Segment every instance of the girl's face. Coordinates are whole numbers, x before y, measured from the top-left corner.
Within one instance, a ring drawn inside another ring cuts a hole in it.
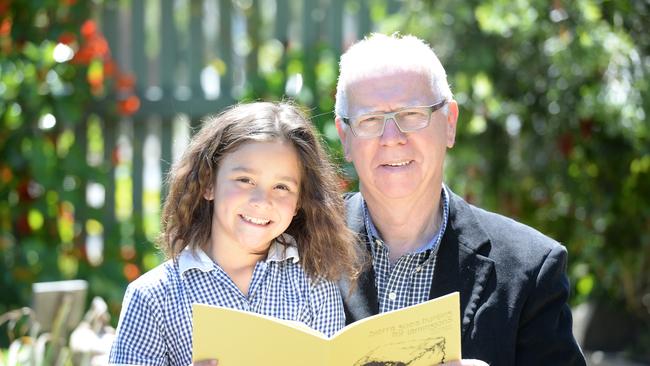
[[[288,142],[276,141],[272,142],[247,142],[234,151],[225,155],[221,161],[213,188],[205,194],[205,198],[214,201],[214,213],[212,221],[212,241],[213,251],[217,245],[227,253],[252,254],[263,252],[267,249],[271,241],[285,231],[296,214],[301,180],[301,168],[296,149]]]

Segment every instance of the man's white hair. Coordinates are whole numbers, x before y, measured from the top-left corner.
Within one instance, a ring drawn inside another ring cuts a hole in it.
[[[335,110],[336,115],[343,117],[348,117],[348,98],[346,94],[347,87],[356,81],[367,78],[404,72],[417,72],[427,76],[430,80],[433,94],[448,100],[452,98],[451,90],[448,84],[445,70],[431,47],[424,41],[414,36],[396,34],[388,35],[377,33],[373,33],[351,46],[340,58],[340,69],[337,87]]]

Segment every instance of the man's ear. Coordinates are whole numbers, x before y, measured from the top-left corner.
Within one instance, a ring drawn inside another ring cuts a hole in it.
[[[214,198],[214,191],[213,186],[209,186],[211,187],[206,188],[205,192],[204,190],[203,198],[209,201],[212,201]]]
[[[349,144],[350,142],[347,135],[349,127],[346,128],[343,124],[343,122],[340,117],[336,116],[335,121],[335,125],[344,150],[345,157],[346,161],[351,162],[350,151]]]
[[[448,104],[447,123],[446,134],[447,134],[446,138],[447,148],[452,148],[455,143],[456,129],[459,112],[458,105],[455,100],[451,100]]]

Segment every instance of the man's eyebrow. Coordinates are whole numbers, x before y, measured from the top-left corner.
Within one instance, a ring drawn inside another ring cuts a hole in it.
[[[380,114],[387,113],[380,110],[368,108],[369,109],[361,109],[358,111],[358,115],[373,114]]]
[[[400,110],[414,107],[418,107],[425,106],[425,104],[406,104],[408,105],[403,105],[390,110],[380,110],[369,108],[366,109],[362,108],[359,111],[358,115],[376,114],[380,114],[391,113]]]

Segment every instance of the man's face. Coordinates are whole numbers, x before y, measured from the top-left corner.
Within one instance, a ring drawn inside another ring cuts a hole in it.
[[[455,101],[451,101],[447,107],[449,112],[445,115],[444,108],[433,113],[426,128],[405,134],[399,130],[392,119],[387,120],[383,135],[375,138],[363,138],[355,136],[349,128],[343,129],[343,122],[337,118],[337,126],[345,151],[346,159],[353,163],[360,179],[361,191],[367,199],[414,199],[423,198],[440,192],[443,166],[446,149],[454,145],[457,108]],[[348,86],[348,117],[353,118],[371,112],[390,112],[400,108],[415,106],[428,106],[438,102],[443,98],[433,93],[428,78],[417,72],[401,72],[393,74],[371,77],[356,81]]]

